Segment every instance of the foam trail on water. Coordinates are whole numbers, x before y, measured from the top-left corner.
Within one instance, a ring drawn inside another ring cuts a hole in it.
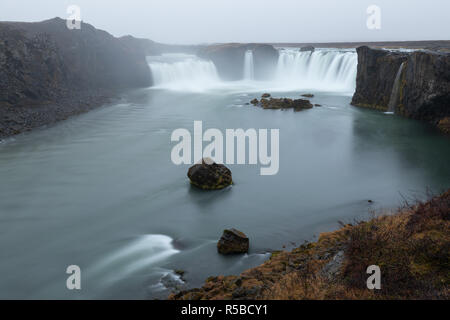
[[[173,247],[172,243],[173,239],[165,235],[158,235],[153,234],[142,236],[105,257],[88,270],[88,276],[94,277],[102,279],[104,283],[108,283],[112,281],[119,280],[143,270],[148,270],[149,267],[156,266],[164,261],[171,256],[179,252]]]

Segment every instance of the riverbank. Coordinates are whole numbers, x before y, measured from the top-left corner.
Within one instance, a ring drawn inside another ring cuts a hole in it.
[[[425,202],[419,202],[413,205],[406,204],[396,212],[375,217],[368,221],[344,225],[337,231],[321,234],[317,242],[305,244],[289,252],[283,251],[273,253],[271,259],[260,266],[248,270],[237,276],[220,276],[208,278],[202,288],[194,289],[173,294],[168,298],[173,300],[254,299],[443,299],[448,299],[450,280],[448,270],[449,266],[450,230],[450,189],[444,193]],[[367,290],[366,280],[370,275],[365,272],[369,265],[378,265],[381,271],[381,290]]]
[[[131,37],[117,38],[86,23],[82,23],[79,30],[68,30],[65,20],[58,18],[35,23],[17,22],[0,22],[0,138],[6,137],[27,131],[40,126],[47,125],[102,105],[114,99],[124,90],[151,86],[152,81],[150,71],[146,61],[146,55],[151,53],[152,42]]]
[[[53,124],[59,121],[64,120],[72,116],[84,113],[101,106],[119,99],[119,93],[104,90],[102,91],[77,93],[69,97],[66,97],[58,102],[50,102],[33,105],[12,106],[10,105],[0,105],[0,140],[18,134],[30,131],[36,128]]]

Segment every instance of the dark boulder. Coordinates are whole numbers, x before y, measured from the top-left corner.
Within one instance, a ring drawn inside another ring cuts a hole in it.
[[[210,159],[203,159],[201,164],[196,164],[189,169],[187,174],[190,180],[191,184],[199,188],[206,190],[215,190],[222,189],[229,186],[233,183],[232,178],[232,174],[230,170],[225,166],[221,164],[217,164]]]
[[[259,104],[258,98],[257,100],[256,98],[252,100],[251,101],[250,103],[256,106],[257,105]]]
[[[438,123],[438,127],[441,131],[445,133],[450,134],[450,117],[448,117],[441,119]]]
[[[280,110],[292,109],[295,111],[299,111],[313,108],[313,106],[309,100],[301,99],[279,98],[272,98],[268,99],[262,99],[257,105],[265,109],[282,109]],[[252,102],[254,105],[253,99]]]
[[[228,229],[224,230],[223,234],[217,244],[218,252],[222,254],[228,254],[247,253],[249,248],[249,238],[242,232],[233,228],[234,229]]]
[[[265,98],[270,98],[271,96],[271,94],[267,93],[265,93],[260,97]]]
[[[314,96],[314,94],[303,94],[300,96],[308,98],[313,98]]]

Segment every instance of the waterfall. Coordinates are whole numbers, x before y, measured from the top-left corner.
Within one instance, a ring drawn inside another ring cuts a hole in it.
[[[253,51],[251,50],[247,50],[245,54],[244,67],[244,79],[247,80],[254,80],[254,70]]]
[[[329,91],[337,91],[354,92],[356,85],[357,59],[357,55],[355,51],[330,49],[330,50],[301,51],[297,49],[281,49],[280,51],[278,64],[275,79],[279,84],[285,84],[290,87],[294,86],[307,89],[315,89]]]
[[[394,82],[393,87],[388,105],[388,112],[392,112],[393,113],[395,112],[395,108],[398,103],[398,101],[399,97],[398,92],[400,85],[400,79],[404,68],[405,62],[402,62],[396,75]]]
[[[164,89],[199,92],[211,89],[218,89],[247,88],[246,90],[298,91],[315,90],[330,92],[340,92],[353,94],[356,86],[357,55],[355,50],[335,49],[317,49],[313,52],[289,48],[279,49],[279,55],[276,70],[272,77],[266,81],[255,81],[255,71],[253,51],[249,50],[244,53],[243,82],[229,82],[221,81],[215,65],[212,61],[202,59],[194,55],[182,54],[165,54],[161,56],[152,56],[147,58],[153,77],[154,87]]]
[[[147,57],[152,74],[155,87],[175,90],[196,91],[202,91],[215,85],[220,81],[214,62],[203,60],[193,55],[181,54],[165,54],[160,57]]]

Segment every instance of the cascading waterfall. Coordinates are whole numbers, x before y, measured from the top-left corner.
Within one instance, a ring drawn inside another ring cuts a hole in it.
[[[159,57],[148,57],[149,64],[152,74],[155,87],[176,90],[199,91],[209,88],[217,84],[220,80],[215,66],[213,62],[200,59],[194,55],[180,54],[166,54]]]
[[[244,79],[247,80],[254,80],[254,68],[253,51],[251,50],[247,50],[245,54],[244,67]]]
[[[148,57],[148,62],[152,72],[154,84],[156,88],[197,92],[212,89],[221,89],[240,90],[265,90],[284,91],[315,90],[333,92],[353,93],[356,87],[357,55],[355,50],[323,49],[317,49],[313,52],[290,49],[279,49],[279,56],[276,71],[272,78],[265,81],[254,81],[255,69],[253,52],[249,50],[245,52],[243,78],[243,82],[228,82],[220,80],[216,67],[212,61],[201,59],[194,55],[180,54],[169,54],[153,57]]]
[[[396,76],[390,98],[388,105],[388,112],[393,113],[395,112],[395,108],[398,102],[399,97],[398,93],[400,85],[400,79],[405,65],[404,61],[400,66]]]
[[[301,51],[294,49],[281,49],[280,52],[276,75],[276,81],[281,84],[285,84],[289,87],[294,86],[307,89],[315,89],[329,91],[337,91],[354,92],[356,85],[357,59],[357,55],[355,51],[347,51],[332,49],[329,50]]]

